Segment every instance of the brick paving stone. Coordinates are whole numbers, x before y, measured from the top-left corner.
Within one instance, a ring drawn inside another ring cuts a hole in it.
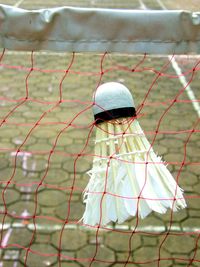
[[[18,107],[16,112],[18,112],[24,114],[24,112],[29,111],[30,111],[31,107],[32,107],[30,102],[27,102],[22,105]],[[33,108],[33,114],[35,110]]]
[[[181,261],[177,259],[184,259],[184,262],[188,264],[190,261],[190,257],[189,253],[178,253],[174,252],[176,253],[172,253],[172,257],[174,258],[174,265],[177,264],[179,266],[181,266]]]
[[[26,162],[26,166],[25,163],[23,166],[23,159],[22,157],[18,159],[18,166],[25,170],[26,171],[28,172],[26,173],[33,172],[40,172],[46,170],[47,162],[43,156],[43,158],[35,156],[31,156],[30,158],[29,156]]]
[[[52,137],[56,138],[57,128],[56,129],[54,125],[54,127],[52,126],[50,127],[43,127],[45,128],[38,127],[38,128],[34,130],[33,135],[34,137],[42,139],[42,138],[45,139],[52,138]]]
[[[80,267],[83,266],[78,263],[70,262],[65,262],[63,260],[61,264],[63,264],[60,266],[65,267]],[[59,265],[57,263],[54,265],[52,266],[56,267]]]
[[[110,266],[115,260],[115,256],[113,251],[109,249],[104,246],[99,246],[97,252],[97,254],[96,251],[96,245],[87,245],[79,250],[77,253],[77,258],[83,259],[81,261],[82,266],[88,267],[95,254],[96,254],[94,263],[93,261],[92,265],[94,267],[103,267]]]
[[[199,158],[199,154],[197,148],[196,150],[196,146],[194,146],[190,145],[190,142],[187,146],[186,150],[187,156],[188,156],[194,160],[192,161],[196,161],[197,159],[197,162]]]
[[[156,266],[157,266],[157,261],[159,256],[158,251],[158,247],[152,246],[144,246],[135,251],[133,251],[133,258],[134,262],[141,263],[139,266],[142,266],[142,263],[152,261],[152,263],[148,263]],[[172,256],[166,250],[162,249],[160,255],[160,260],[161,258],[160,265],[160,266],[171,267],[172,265],[172,260],[168,259]],[[149,266],[151,266],[150,264]]]
[[[81,197],[80,192],[78,192],[78,193],[74,191],[71,197],[71,201],[78,203],[79,203],[79,201]],[[69,196],[71,194],[68,192],[71,192],[71,188],[67,190],[67,194],[65,195]]]
[[[66,131],[64,132],[62,132],[62,133],[59,137],[56,147],[60,147],[58,148],[63,147],[65,149],[69,146],[67,145],[71,145],[73,143],[73,139],[68,136],[68,132]],[[47,140],[50,145],[53,145],[55,142],[55,138],[48,138],[48,140]]]
[[[20,194],[17,190],[13,189],[8,189],[10,188],[6,189],[6,191],[4,191],[4,200],[6,204],[7,205],[11,204],[15,202],[20,198]],[[3,203],[3,196],[1,193],[0,201],[0,205],[3,205],[4,201]]]
[[[65,148],[65,152],[73,155],[73,154],[77,155],[77,154],[82,152],[82,151],[85,147],[86,146],[82,143],[78,144],[74,142],[72,142],[74,143],[70,145],[66,145]]]
[[[116,261],[119,262],[126,262],[129,256],[129,252],[128,251],[120,252],[119,253],[116,249],[115,253],[116,257]],[[119,267],[120,266],[124,266],[124,264],[120,263]],[[118,266],[117,263],[116,266]],[[115,264],[114,265],[115,267]]]
[[[200,248],[198,247],[196,247],[195,250],[190,253],[190,257],[192,258],[194,257],[194,261],[194,266],[198,266],[199,265],[200,253]],[[194,252],[195,254],[195,258],[194,256]]]
[[[3,4],[12,5],[13,3],[13,1],[11,0],[4,0],[0,2]]]
[[[188,198],[187,200],[187,204],[189,209],[194,209],[199,210],[200,204],[200,200],[198,196],[198,198],[194,197],[195,198]]]
[[[104,244],[105,234],[101,232],[98,233],[98,235],[97,237],[95,231],[93,234],[93,231],[91,235],[91,233],[87,233],[88,235],[88,240],[89,244],[91,244],[95,245],[96,243],[97,241],[98,243],[99,244]]]
[[[41,214],[44,214],[42,215],[52,218],[50,217],[54,217],[56,220],[55,213],[56,208],[54,207],[48,206],[50,207],[44,206],[40,206],[41,210]]]
[[[28,254],[27,261],[27,265],[31,267],[38,266],[36,267],[50,266],[58,261],[56,256],[58,252],[57,251],[54,247],[48,244],[36,244],[36,243],[31,246],[31,250]],[[24,250],[21,254],[20,258],[21,262],[24,262],[25,258],[25,252]]]
[[[74,138],[73,143],[78,145],[81,144],[85,144],[85,140],[83,139],[77,139],[79,138],[75,139]]]
[[[117,232],[109,232],[105,237],[105,245],[110,248],[110,249],[120,251],[118,252],[129,251],[130,247],[128,246],[130,246],[129,242],[131,242],[131,250],[134,250],[140,247],[141,247],[142,242],[141,239],[140,234],[136,233],[131,237],[131,233],[121,232],[123,233]]]
[[[84,112],[84,110],[87,106],[88,105],[84,105],[77,107],[78,106],[72,107],[71,107],[68,105],[67,105],[59,112],[56,113],[56,119],[61,122],[65,122],[67,127],[67,125],[68,125],[70,126],[65,130],[68,132],[70,132],[69,137],[81,138],[80,137],[78,134],[79,131],[80,133],[80,129],[75,129],[81,126],[85,127],[86,128],[86,125],[89,125],[88,115],[88,111],[86,111]],[[83,133],[88,131],[88,129],[81,129],[82,132],[83,130]],[[81,110],[83,113],[76,117],[76,116]],[[69,125],[70,123],[72,123],[72,125]],[[74,132],[74,136],[73,134]]]
[[[169,124],[174,130],[175,126],[177,131],[180,130],[180,131],[183,130],[190,129],[192,126],[192,121],[188,119],[189,120],[184,120],[184,124],[182,120],[181,121],[178,115],[177,118],[174,118],[170,120]]]
[[[114,4],[111,0],[111,2],[92,2],[89,0],[79,0],[74,3],[74,1],[70,0],[68,0],[67,4],[69,5],[67,6],[71,6],[80,7],[78,6],[87,7],[111,7],[116,8],[116,7],[120,8],[124,8],[125,5],[128,8],[135,8],[137,9],[139,5],[138,6],[138,2],[134,2],[129,4],[125,3],[123,3],[120,1],[115,1]],[[41,0],[36,0],[34,3],[34,4],[30,1],[23,2],[22,5],[23,8],[31,9],[34,8],[45,8],[54,7],[58,5],[63,6],[66,4],[65,0],[58,0],[56,3],[52,0],[48,0],[48,3],[41,2]]]
[[[8,267],[13,267],[13,263],[14,264],[13,261],[8,260],[7,262],[5,259],[4,264],[5,266]],[[23,265],[17,260],[15,261],[14,262],[16,262],[16,266],[19,267],[25,266]],[[6,255],[8,255],[8,259],[12,258],[11,257],[11,252],[10,252]],[[16,253],[16,251],[13,251],[13,253]]]
[[[74,173],[74,171],[79,174],[80,173],[86,173],[91,167],[91,161],[90,163],[87,159],[83,158],[82,157],[77,159],[77,157],[72,157],[70,158],[66,158],[65,163],[63,165],[63,169],[70,173]]]
[[[10,237],[8,241],[8,244],[17,244],[24,247],[28,246],[32,237],[32,232],[25,228],[13,228]]]
[[[80,266],[76,259],[76,252],[72,251],[62,250],[62,254],[61,255],[60,260],[63,266],[63,263],[66,267],[66,261],[68,264],[68,266],[72,264],[73,266],[73,263],[76,267],[77,265]]]
[[[15,150],[15,146],[11,143],[10,139],[6,138],[2,138],[0,135],[0,148],[3,150],[1,151],[6,150],[10,151]],[[7,134],[3,134],[3,137],[7,136],[5,135]],[[10,138],[12,138],[11,136]]]
[[[40,108],[43,107],[45,111],[46,110],[48,109],[48,106],[30,100],[22,105],[17,109],[19,112],[23,112],[24,117],[28,118],[27,119],[27,121],[32,122],[38,119],[42,114],[43,109],[41,112]],[[44,88],[41,88],[41,90],[44,90]]]
[[[154,236],[148,235],[143,235],[141,236],[142,244],[145,246],[156,246],[158,243],[157,237],[156,239]]]
[[[44,190],[38,193],[38,201],[39,205],[44,206],[51,207],[58,206],[64,202],[66,201],[66,197],[63,191],[50,189],[48,190]]]
[[[68,265],[70,267],[82,267],[84,265],[82,265],[78,263],[72,263],[70,262],[70,266],[69,263],[62,263],[62,266],[64,267],[68,267]]]
[[[8,159],[6,159],[2,157],[0,159],[0,170],[5,169],[7,166],[8,168],[9,163]]]
[[[53,101],[51,100],[55,101],[55,96],[52,98],[54,99],[48,98],[47,90],[46,92],[45,89],[47,86],[45,82],[43,81],[41,81],[40,86],[40,88],[36,88],[39,86],[35,86],[34,90],[35,89],[30,95],[31,96],[35,99],[42,101]],[[42,88],[45,90],[40,90]],[[47,108],[48,110],[48,107]]]
[[[70,174],[66,171],[64,171],[65,175],[65,179],[63,179],[63,180],[60,184],[60,186],[67,190],[67,189],[70,190],[70,188],[71,188],[74,181],[74,178],[75,178],[74,191],[74,193],[80,192],[79,193],[85,188],[85,187],[88,181],[89,180],[85,178],[85,175],[80,174],[76,173],[75,177],[74,176],[74,174]]]
[[[185,185],[184,188],[184,192],[188,194],[190,194],[193,190],[193,186],[187,185]]]
[[[180,258],[182,259],[175,259],[173,262],[173,267],[177,267],[188,266],[185,264],[189,264],[190,260],[184,257]],[[189,266],[195,267],[196,266],[192,264],[192,265]]]
[[[171,214],[172,216],[172,223],[177,223],[182,221],[188,217],[188,213],[186,209],[183,209],[177,212],[173,212],[172,214],[171,210],[169,210],[164,214],[160,214],[158,213],[154,214],[155,217],[160,219],[160,220],[164,221],[166,225],[171,221]]]
[[[195,245],[195,238],[191,236],[185,235],[184,233],[181,235],[173,235],[173,233],[170,233],[167,237],[163,244],[163,248],[169,252],[172,253],[189,253],[194,249]],[[160,238],[161,243],[163,239],[164,238]]]
[[[123,267],[124,265],[124,263],[115,263],[111,266],[114,267]],[[134,266],[140,267],[142,265],[135,264],[134,262]],[[130,265],[130,264],[129,263],[129,265]]]
[[[52,237],[52,242],[56,248],[58,246],[60,239],[61,238],[62,244],[62,249],[64,250],[73,251],[71,250],[75,251],[80,249],[86,245],[87,245],[87,233],[79,230],[72,230],[68,229],[70,230],[64,230],[61,237],[61,231],[60,233],[60,231],[53,234]]]
[[[83,106],[81,112],[84,112],[80,115],[74,120],[75,128],[79,129],[79,131],[80,133],[83,129],[84,135],[84,137],[85,141],[88,136],[89,133],[92,137],[94,135],[96,130],[95,127],[93,127],[94,120],[92,110],[84,110],[88,107],[87,106]],[[91,133],[88,132],[92,131],[91,132]]]
[[[168,153],[173,152],[177,153],[177,151],[179,151],[183,149],[184,144],[182,140],[177,139],[170,136],[166,136],[164,139],[159,141],[159,145],[158,146],[160,145],[166,147],[166,148],[168,152]]]
[[[184,188],[184,185],[190,185],[194,186],[194,190],[195,188],[195,187],[199,185],[199,180],[197,176],[189,171],[190,170],[186,171],[188,170],[184,171],[182,171],[180,176],[179,180]]]
[[[25,191],[18,188],[21,186],[23,187],[23,184],[27,185],[28,184],[30,188],[29,187],[30,192],[34,192],[36,188],[36,187],[39,182],[41,178],[41,174],[37,172],[32,172],[30,171],[25,173],[22,169],[18,168],[17,167],[16,172],[12,180],[12,183],[15,184],[16,189],[20,191]],[[6,177],[11,177],[11,172],[5,176]],[[11,169],[10,169],[11,171],[13,170]]]
[[[46,177],[45,178],[44,183],[51,184],[55,184],[55,186],[61,183],[65,183],[64,182],[69,180],[69,176],[67,172],[61,169],[51,168],[50,168],[48,172]]]
[[[34,242],[37,243],[41,243],[39,244],[45,243],[43,244],[48,244],[50,245],[51,244],[50,240],[51,242],[51,235],[52,233],[43,234],[43,233],[41,234],[38,230],[35,235]]]
[[[81,192],[84,190],[87,184],[89,179],[86,174],[83,175],[76,173],[75,177],[74,174],[68,174],[65,170],[67,179],[60,184],[61,188],[63,187],[66,190],[70,190],[70,189],[73,185],[74,182],[74,193],[79,193],[81,198],[82,196]],[[75,179],[75,184],[74,181],[74,177]]]
[[[144,0],[144,4],[146,5],[151,9],[157,10],[155,9],[159,10],[160,8],[160,6],[158,2],[157,1],[145,0]]]
[[[22,144],[23,144],[25,138],[22,134],[21,136],[16,136],[12,139],[12,143],[13,143],[17,146],[21,145]],[[36,138],[35,138],[32,136],[30,136],[26,142],[23,147],[28,147],[26,146],[32,145],[36,143]]]
[[[65,154],[63,155],[62,151],[61,154],[59,150],[58,152],[56,152],[52,154],[51,155],[50,160],[51,168],[54,168],[52,167],[58,165],[60,169],[61,167],[61,165],[65,163],[68,158],[70,158],[70,155],[67,154],[65,157]],[[51,150],[49,150],[48,156],[49,155]],[[52,150],[52,147],[51,148]]]
[[[199,221],[199,217],[192,217],[188,218],[181,223],[182,227],[188,227],[189,229],[194,227],[195,228],[199,229],[200,225]],[[196,216],[198,216],[198,212],[196,210]]]
[[[27,212],[31,215],[35,214],[34,213],[35,207],[35,202],[27,201],[26,202],[24,201],[19,200],[19,201],[13,204],[9,205],[8,210],[8,212],[14,215],[19,216],[24,212],[26,211]],[[36,214],[39,214],[40,213],[40,209],[38,205],[37,212]]]
[[[173,222],[177,222],[177,223],[182,221],[186,219],[188,217],[188,213],[186,209],[184,209],[178,212],[174,212],[173,215]]]
[[[195,1],[188,2],[187,0],[179,0],[174,3],[169,0],[167,0],[166,3],[165,2],[167,8],[172,9],[172,7],[176,9],[183,8],[186,10],[196,11],[198,8],[198,3]],[[188,64],[187,59],[185,60],[185,64]]]
[[[49,153],[50,150],[51,152],[52,147],[53,146],[49,144],[42,142],[44,143],[41,143],[37,141],[36,140],[33,144],[31,141],[32,144],[28,143],[23,146],[24,148],[24,150],[32,151],[36,153],[41,152]]]
[[[64,222],[55,217],[54,218],[52,213],[51,216],[52,217],[47,216],[46,217],[44,213],[44,216],[36,216],[36,217],[33,223],[33,219],[32,222],[30,219],[30,223],[27,224],[27,227],[32,233],[35,229],[34,223],[35,223],[36,227],[36,237],[37,239],[37,235],[51,235],[55,232],[62,228]]]
[[[195,128],[197,129],[194,130],[198,131],[193,133],[192,134],[190,138],[190,143],[199,144],[199,129]]]
[[[168,153],[165,157],[165,161],[167,162],[171,162],[177,164],[175,163],[181,164],[184,159],[183,153],[181,153],[181,150],[180,152],[175,154],[176,153]],[[180,165],[177,166],[180,168]],[[188,160],[188,159],[189,158],[185,159]]]
[[[19,251],[10,249],[6,250],[5,250],[3,258],[5,260],[18,260],[19,256]]]
[[[78,202],[71,202],[70,205],[70,216],[69,220],[78,220],[78,221],[82,218],[84,211],[84,205],[82,203]],[[56,208],[56,213],[57,217],[63,219],[63,220],[66,219],[68,212],[68,200],[66,200],[66,202],[60,205]]]
[[[138,226],[138,228],[142,227],[151,226],[149,227],[153,226],[152,227],[156,226],[165,227],[165,221],[164,219],[159,217],[159,213],[156,213],[152,212],[151,215],[150,215],[144,219],[139,219]],[[132,228],[133,227],[136,225],[132,224]]]
[[[39,187],[38,188],[39,180],[40,179],[34,179],[34,177],[33,177],[29,176],[31,177],[26,177],[26,178],[20,181],[20,183],[16,183],[15,187],[18,192],[20,192],[22,199],[25,196],[24,200],[26,200],[26,196],[29,195],[29,198],[31,194],[31,197],[34,198],[35,191],[40,192],[40,191],[45,189],[44,188],[42,185]]]
[[[196,165],[191,165],[189,169],[192,173],[196,174],[200,182],[200,175],[199,177],[200,171],[200,164],[194,164]]]
[[[7,122],[9,122],[9,124],[13,123],[13,124],[17,123],[18,125],[23,124],[27,122],[26,120],[27,119],[23,117],[23,113],[19,112],[15,112],[11,117],[10,116],[8,120],[7,118]]]
[[[66,133],[68,133],[68,138],[71,138],[76,140],[77,139],[81,139],[86,140],[87,136],[88,138],[89,130],[87,129],[74,129],[70,130]],[[85,124],[86,126],[86,121]]]
[[[200,213],[198,212],[194,209],[188,209],[188,212],[189,216],[187,217],[192,217],[197,218],[195,217],[200,217]]]
[[[200,191],[200,184],[199,181],[197,185],[196,183],[193,187],[193,189],[194,193],[198,195]]]
[[[163,162],[164,160],[163,155],[166,155],[168,152],[168,147],[155,143],[153,146],[154,151],[157,155],[162,156]]]
[[[138,120],[140,124],[140,125],[144,132],[153,132],[154,135],[155,127],[155,121],[152,122],[150,118],[149,120],[149,117],[145,118],[146,117],[139,119]],[[152,137],[153,136],[149,135],[146,134],[147,139],[150,141],[151,141]]]
[[[12,222],[12,218],[7,216],[7,214],[5,217],[5,210],[4,206],[0,206],[0,213],[1,211],[0,217],[0,221],[2,225],[3,223],[5,227],[6,224],[8,224]]]

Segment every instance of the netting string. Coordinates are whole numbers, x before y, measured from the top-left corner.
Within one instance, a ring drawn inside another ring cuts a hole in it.
[[[18,104],[6,114],[0,123],[0,127],[12,124],[20,126],[31,126],[22,144],[14,151],[11,149],[4,149],[0,148],[0,150],[6,152],[10,151],[14,152],[13,165],[13,171],[9,179],[0,183],[6,185],[2,191],[2,196],[4,208],[2,224],[1,225],[1,243],[3,238],[3,233],[6,217],[15,218],[23,218],[23,216],[18,216],[9,212],[4,194],[10,185],[23,186],[28,187],[35,184],[37,187],[35,191],[34,200],[35,205],[33,214],[23,219],[33,219],[33,232],[28,247],[21,246],[20,244],[9,244],[2,248],[21,248],[26,251],[24,263],[27,266],[29,253],[40,255],[46,257],[57,257],[59,262],[60,267],[63,259],[79,262],[87,262],[91,267],[94,262],[113,264],[113,261],[96,258],[100,249],[99,238],[100,230],[111,231],[124,234],[129,235],[128,248],[128,259],[116,262],[124,265],[157,263],[157,266],[160,266],[161,262],[170,259],[185,262],[190,266],[194,262],[200,262],[196,258],[199,239],[199,233],[194,233],[196,236],[194,244],[194,251],[192,257],[189,259],[179,257],[173,258],[161,258],[162,247],[169,235],[188,235],[192,234],[191,232],[177,233],[172,233],[173,215],[171,211],[169,226],[164,233],[149,233],[139,230],[139,219],[136,215],[136,224],[131,230],[127,231],[113,229],[109,227],[92,226],[86,225],[95,231],[95,252],[91,258],[70,257],[63,255],[62,250],[63,235],[66,225],[73,224],[87,226],[76,220],[72,221],[70,219],[72,197],[75,191],[81,191],[84,189],[75,185],[77,170],[77,163],[81,157],[86,157],[99,156],[85,152],[90,140],[95,126],[93,122],[85,126],[79,126],[74,123],[75,119],[92,108],[93,102],[87,101],[72,100],[74,102],[87,105],[69,121],[61,123],[65,126],[56,136],[52,147],[50,151],[30,151],[34,154],[48,155],[47,165],[43,176],[39,182],[25,183],[21,183],[13,181],[16,172],[17,162],[17,158],[20,153],[24,152],[23,147],[37,127],[44,125],[51,125],[51,122],[47,123],[42,122],[46,115],[57,109],[61,103],[72,101],[63,98],[63,84],[69,73],[72,73],[71,69],[74,63],[75,55],[73,53],[67,70],[63,71],[63,75],[59,84],[59,99],[50,103],[55,105],[45,111],[35,123],[20,124],[8,122],[9,117],[13,115],[18,108],[29,101],[37,101],[29,98],[29,82],[34,71],[34,54],[32,51],[30,60],[31,65],[25,78],[25,96],[19,100],[15,101]],[[52,188],[64,191],[70,194],[67,205],[67,214],[63,220],[48,216],[43,216],[37,215],[38,205],[38,193],[40,187]],[[160,127],[163,120],[172,107],[177,103],[191,103],[191,101],[177,99],[185,93],[186,87],[180,89],[171,101],[165,101],[166,109],[161,115],[154,131],[144,133],[153,136],[153,140],[151,143],[151,148],[159,134],[188,134],[184,142],[184,153],[182,162],[167,162],[180,167],[176,179],[177,183],[185,165],[198,166],[200,162],[186,162],[187,147],[191,138],[194,133],[199,133],[198,127],[199,119],[193,124],[191,129],[175,131],[161,131]],[[33,250],[32,247],[37,229],[36,218],[44,219],[61,224],[60,234],[58,244],[58,254],[43,253]],[[73,176],[72,183],[69,187],[53,185],[44,182],[49,171],[51,162],[52,154],[56,154],[68,157],[75,157],[73,164]],[[136,233],[139,233],[154,236],[162,236],[163,238],[158,249],[158,258],[145,261],[136,261],[130,260],[132,249],[132,239]],[[58,141],[64,132],[70,127],[80,129],[84,128],[89,130],[84,145],[80,151],[72,154],[56,150]],[[165,64],[161,70],[154,72],[156,76],[153,80],[146,95],[138,109],[140,114],[144,107],[148,105],[148,98],[150,93],[155,87],[156,82],[164,76],[164,72],[169,66],[170,61]],[[96,88],[100,85],[102,81],[106,76],[107,72],[104,66],[105,60],[107,53],[100,57],[100,70],[97,77]],[[195,74],[199,69],[199,62],[187,73],[192,73],[187,86],[193,81]],[[138,63],[132,72],[136,72],[139,65],[143,63],[146,58],[146,54],[141,62]],[[106,190],[106,183],[103,191],[96,194],[102,194],[101,205],[105,194]],[[197,199],[200,197],[193,195],[186,195],[187,199]],[[4,51],[0,58],[0,65],[5,55]],[[141,190],[138,200],[138,202],[143,199]],[[110,194],[118,198],[127,198],[123,196]],[[147,161],[146,170],[152,163]],[[151,105],[159,105],[164,102],[157,102]],[[43,105],[51,102],[40,101]],[[112,154],[106,160],[111,161]],[[176,196],[175,192],[173,203],[175,202]],[[97,193],[95,192],[88,192],[91,194]],[[130,71],[124,68],[123,71]],[[147,174],[144,175],[147,179]]]

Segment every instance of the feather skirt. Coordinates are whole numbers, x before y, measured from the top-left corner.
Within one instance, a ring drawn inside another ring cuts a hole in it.
[[[85,189],[84,194],[85,211],[82,218],[83,223],[89,225],[105,225],[111,222],[121,223],[133,216],[144,218],[153,211],[163,214],[170,208],[176,211],[186,207],[186,203],[183,196],[183,190],[179,187],[164,163],[161,158],[155,154],[144,134],[137,120],[129,121],[120,119],[120,120],[111,121],[102,123],[97,126],[95,146],[95,154],[92,168],[88,173],[90,177],[89,183]]]

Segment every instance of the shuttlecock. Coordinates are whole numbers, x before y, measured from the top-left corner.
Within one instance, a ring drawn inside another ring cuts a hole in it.
[[[105,225],[111,222],[121,223],[133,216],[137,216],[144,218],[152,211],[163,214],[170,208],[176,211],[187,206],[183,196],[183,191],[178,185],[159,156],[155,154],[150,144],[136,119],[136,113],[133,99],[131,93],[124,85],[114,82],[109,82],[98,87],[93,97],[94,102],[93,111],[95,120],[96,130],[95,150],[92,169],[88,172],[90,179],[88,184],[84,191],[84,203],[86,204],[85,211],[82,218],[84,224],[91,225]]]

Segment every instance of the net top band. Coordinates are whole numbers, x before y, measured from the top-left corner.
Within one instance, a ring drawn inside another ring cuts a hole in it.
[[[200,53],[200,18],[199,14],[186,11],[128,10],[117,9],[83,8],[64,7],[35,10],[26,10],[10,6],[0,4],[0,26],[1,30],[0,37],[0,47],[11,50],[22,51],[35,51],[48,50],[58,52],[104,52],[161,54],[173,54]]]
[[[97,124],[101,122],[110,120],[114,119],[130,117],[136,116],[135,106],[133,98],[130,92],[127,87],[120,83],[116,82],[108,82],[99,86],[95,92],[93,96],[93,112],[96,125]]]

